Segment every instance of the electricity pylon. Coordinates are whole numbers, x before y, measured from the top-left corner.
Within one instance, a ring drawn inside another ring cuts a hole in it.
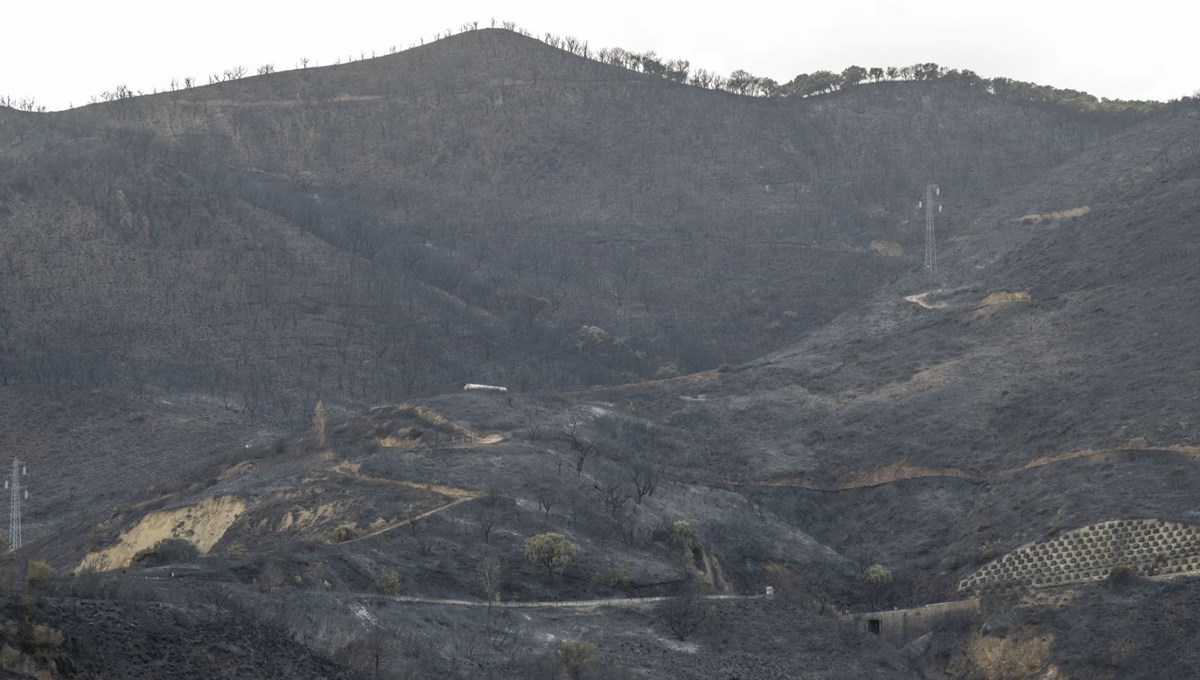
[[[21,479],[27,472],[26,466],[22,464],[18,458],[14,456],[10,478],[5,481],[5,488],[10,490],[10,525],[9,532],[10,550],[18,550],[22,545],[21,504],[23,500],[28,498],[28,489],[22,489]]]
[[[936,245],[935,214],[941,211],[941,204],[937,197],[941,194],[938,184],[929,183],[927,187],[923,203],[926,213],[925,251],[924,267],[927,277],[932,279],[937,277],[937,258]]]

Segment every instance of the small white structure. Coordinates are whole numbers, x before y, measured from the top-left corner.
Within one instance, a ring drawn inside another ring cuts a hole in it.
[[[464,391],[487,391],[504,393],[508,392],[507,387],[481,384],[472,384],[468,383],[463,386]]]

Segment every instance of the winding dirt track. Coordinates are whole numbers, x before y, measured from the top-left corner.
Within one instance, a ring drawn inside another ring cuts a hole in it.
[[[474,499],[474,496],[465,497],[459,498],[447,504],[413,517],[407,518],[379,529],[346,541],[342,541],[340,544],[348,544],[366,540],[408,525],[412,523],[449,509],[457,505]]]
[[[611,598],[588,600],[517,601],[503,602],[490,602],[479,600],[428,598],[416,596],[389,596],[370,593],[357,595],[360,599],[383,600],[405,603],[456,606],[509,608],[586,608],[638,606],[658,603],[671,599],[666,596],[653,596],[634,598]],[[707,601],[761,599],[764,595],[708,595],[698,598]]]
[[[997,477],[1014,474],[1029,470],[1079,459],[1103,459],[1124,453],[1172,454],[1200,460],[1200,446],[1186,445],[1152,446],[1131,442],[1124,445],[1105,449],[1086,448],[1034,459],[1022,465],[988,471],[981,471],[955,467],[934,467],[910,465],[903,462],[895,463],[872,470],[856,472],[847,475],[841,480],[831,483],[821,483],[804,474],[777,477],[755,482],[736,483],[741,486],[782,487],[797,488],[814,491],[833,492],[876,487],[905,480],[931,478],[950,478],[963,480],[975,484],[985,483]]]
[[[940,302],[931,304],[926,301],[927,296],[939,291],[927,291],[927,292],[915,295],[905,296],[904,300],[918,305],[926,309],[935,309],[944,308],[947,306],[945,302]]]

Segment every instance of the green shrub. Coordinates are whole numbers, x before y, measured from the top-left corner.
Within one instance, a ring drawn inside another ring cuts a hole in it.
[[[546,568],[549,575],[557,572],[561,573],[577,554],[576,546],[561,534],[555,533],[542,533],[526,539],[524,546],[524,552],[527,559],[532,562],[540,564]]]
[[[377,578],[377,587],[381,593],[392,595],[396,595],[400,593],[401,589],[401,579],[398,573],[393,570],[386,570]]]
[[[680,520],[671,523],[669,530],[670,535],[673,540],[684,547],[691,548],[699,543],[698,531],[692,521]]]
[[[881,594],[892,584],[893,579],[891,571],[886,566],[877,563],[869,566],[863,573],[863,581],[869,590],[871,595],[871,605],[873,609],[879,608]]]
[[[891,584],[892,580],[892,575],[890,570],[883,565],[876,563],[867,568],[864,572],[863,580],[866,585],[874,589],[881,589]]]

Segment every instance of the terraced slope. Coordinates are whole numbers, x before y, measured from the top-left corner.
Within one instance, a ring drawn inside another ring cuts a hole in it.
[[[1115,520],[1085,527],[1065,533],[1051,540],[1023,546],[988,564],[959,584],[959,590],[977,591],[993,587],[1016,586],[1054,586],[1107,579],[1116,569],[1125,569],[1142,576],[1168,576],[1193,575],[1200,572],[1200,527],[1156,520]]]

